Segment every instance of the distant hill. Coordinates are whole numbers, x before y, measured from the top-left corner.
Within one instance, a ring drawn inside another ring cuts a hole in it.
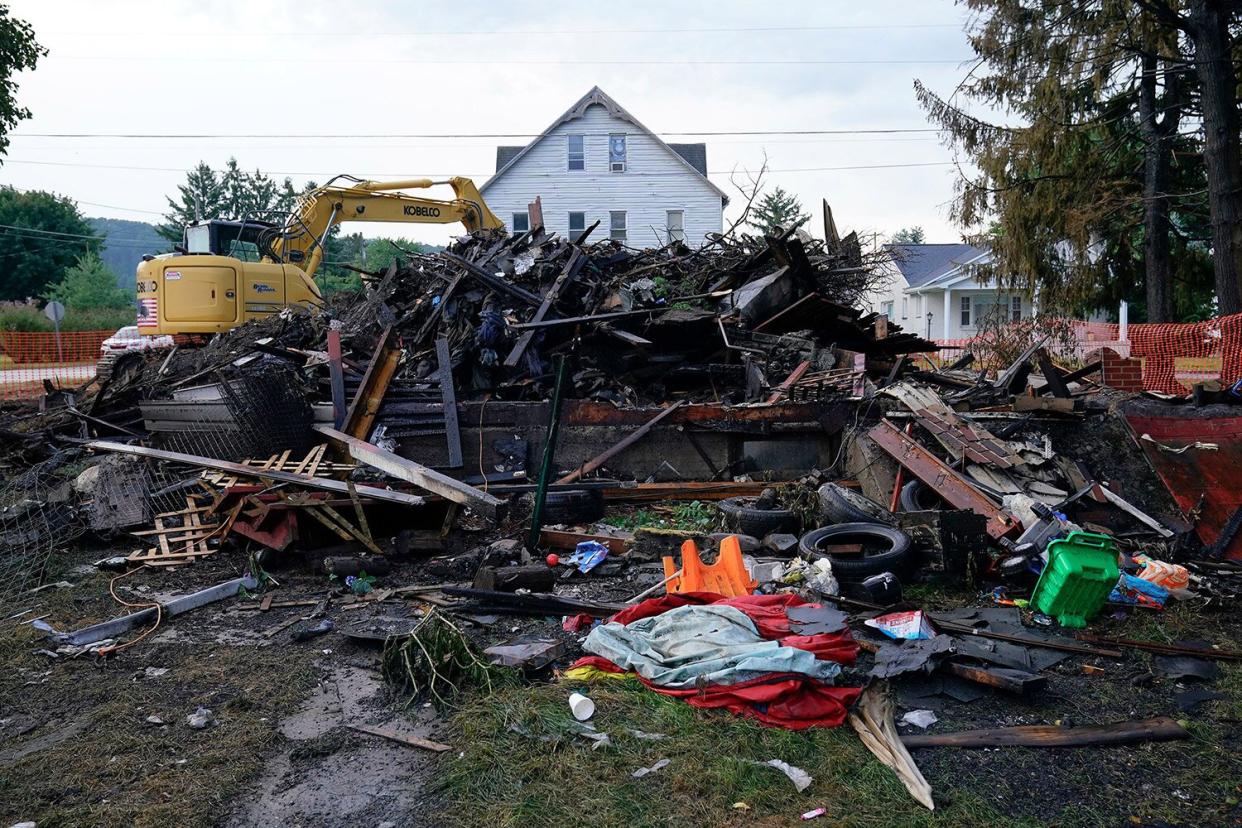
[[[158,234],[154,225],[145,222],[107,218],[86,218],[93,229],[105,238],[105,244],[101,252],[102,260],[116,276],[118,286],[127,289],[133,289],[135,285],[135,271],[143,255],[160,253],[169,251],[169,243]]]

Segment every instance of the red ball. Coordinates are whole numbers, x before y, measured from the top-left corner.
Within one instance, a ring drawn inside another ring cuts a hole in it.
[[[556,567],[559,563],[559,555],[553,553],[546,556],[546,563],[551,567]]]

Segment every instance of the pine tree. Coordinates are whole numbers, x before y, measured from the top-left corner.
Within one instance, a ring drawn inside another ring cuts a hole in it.
[[[72,310],[103,308],[119,309],[134,307],[133,291],[118,287],[116,276],[92,249],[78,257],[74,265],[66,270],[62,278],[49,289],[46,298],[60,302]]]
[[[1203,167],[1194,161],[1194,139],[1178,133],[1178,121],[1193,110],[1193,101],[1182,79],[1186,40],[1141,5],[1123,0],[1064,0],[1052,12],[1042,0],[964,0],[974,13],[968,33],[979,62],[951,98],[945,100],[916,80],[916,97],[978,172],[960,180],[951,216],[968,229],[994,221],[997,232],[977,239],[992,245],[995,275],[1010,286],[1039,291],[1043,307],[1069,311],[1094,308],[1118,298],[1141,299],[1145,285],[1150,317],[1168,319],[1175,280],[1194,285],[1203,284],[1205,259],[1198,229],[1203,224]],[[1011,113],[1010,124],[988,123],[971,113],[982,108]]]
[[[922,226],[912,226],[912,227],[900,229],[893,234],[889,243],[904,245],[920,245],[925,243],[925,234]]]
[[[175,201],[171,196],[166,198],[169,212],[164,215],[165,223],[157,227],[157,233],[174,244],[182,244],[184,227],[196,221],[224,217],[220,214],[226,205],[225,188],[218,175],[206,162],[201,162],[187,173],[185,183],[178,186],[179,199]]]
[[[765,194],[753,208],[746,224],[765,236],[799,227],[810,219],[809,215],[803,212],[802,206],[796,197],[788,193],[778,186],[772,191]]]

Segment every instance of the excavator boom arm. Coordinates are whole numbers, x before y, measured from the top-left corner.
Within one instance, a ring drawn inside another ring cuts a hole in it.
[[[468,231],[499,228],[504,225],[487,206],[471,179],[456,177],[443,181],[421,179],[387,182],[360,181],[349,185],[327,185],[306,195],[300,203],[296,213],[271,249],[280,261],[289,261],[292,251],[301,251],[304,271],[312,278],[322,260],[326,235],[334,225],[346,221],[406,222],[411,223],[462,223]],[[449,184],[456,195],[452,200],[441,200],[412,195],[399,191],[414,189],[425,189],[438,184]]]

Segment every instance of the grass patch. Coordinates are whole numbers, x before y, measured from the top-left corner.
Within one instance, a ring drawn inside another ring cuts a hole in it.
[[[914,803],[894,775],[871,756],[849,727],[797,733],[761,727],[730,715],[705,713],[648,690],[633,681],[603,681],[587,688],[598,708],[592,724],[611,735],[612,746],[593,750],[590,741],[577,735],[565,700],[578,683],[507,689],[468,701],[455,719],[465,749],[442,778],[449,804],[441,818],[455,826],[689,825],[698,826],[797,824],[799,814],[817,807],[828,808],[824,824],[846,826],[952,826],[1037,824],[1004,818],[970,792],[959,792],[933,814]],[[749,763],[778,758],[810,772],[815,782],[800,795],[781,772]],[[632,779],[632,772],[669,758],[669,766],[642,779]],[[668,734],[663,740],[649,740],[630,735],[629,730]],[[742,801],[750,810],[734,809]]]
[[[628,531],[649,527],[708,533],[715,531],[721,524],[721,516],[714,504],[697,501],[675,503],[673,506],[656,509],[640,508],[635,510],[612,515],[603,519],[601,523]]]

